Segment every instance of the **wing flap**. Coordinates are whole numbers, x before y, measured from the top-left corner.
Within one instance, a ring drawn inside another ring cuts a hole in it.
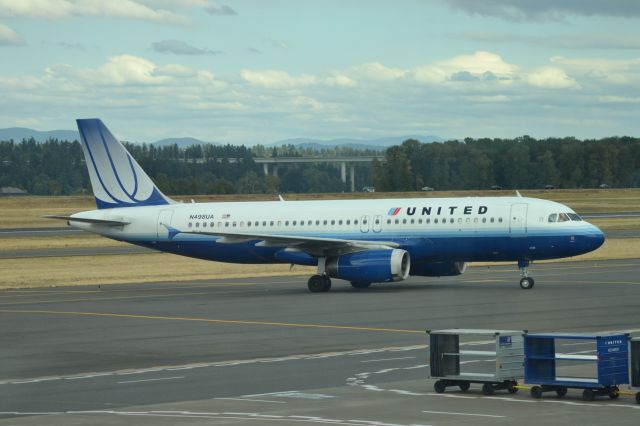
[[[353,252],[375,249],[389,249],[396,248],[400,245],[393,242],[383,241],[351,240],[332,238],[289,235],[217,232],[199,231],[181,231],[184,233],[199,235],[205,235],[221,237],[217,242],[232,244],[260,240],[254,245],[257,247],[286,247],[295,248],[317,257],[340,255]]]

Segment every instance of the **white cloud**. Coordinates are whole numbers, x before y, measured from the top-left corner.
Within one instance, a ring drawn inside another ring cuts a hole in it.
[[[358,64],[340,69],[295,74],[279,69],[246,69],[222,80],[209,69],[200,69],[173,61],[163,62],[129,54],[113,56],[94,67],[55,65],[36,75],[11,75],[8,69],[0,70],[0,121],[11,125],[21,117],[43,117],[42,126],[46,127],[56,113],[61,121],[77,115],[100,114],[111,122],[111,116],[144,134],[128,137],[151,140],[175,134],[174,129],[195,129],[190,135],[212,140],[224,140],[221,135],[235,135],[228,142],[270,142],[287,137],[327,137],[400,134],[438,134],[446,137],[471,136],[501,136],[563,134],[598,136],[610,129],[617,134],[637,129],[638,83],[634,80],[640,61],[631,59],[611,61],[585,58],[552,58],[550,63],[533,66],[513,63],[493,52],[478,52],[405,67],[397,67],[380,62]],[[624,84],[611,79],[616,74],[632,82]],[[579,128],[575,123],[574,117],[581,117]]]
[[[249,83],[258,86],[270,89],[288,89],[313,85],[317,83],[317,79],[315,76],[308,74],[303,74],[297,77],[292,76],[285,71],[273,70],[253,71],[255,70],[244,69],[240,73],[243,79]]]
[[[181,40],[162,40],[151,44],[154,51],[161,53],[172,53],[178,55],[209,55],[222,54],[223,52],[218,50],[204,49],[189,44]]]
[[[6,46],[10,45],[17,46],[24,45],[24,40],[11,28],[3,24],[0,24],[0,46]]]
[[[630,59],[581,58],[570,58],[558,56],[551,58],[552,64],[569,72],[574,75],[580,76],[585,79],[592,80],[598,80],[617,85],[627,85],[640,83],[640,58]]]
[[[439,61],[435,63],[435,67],[451,74],[460,71],[466,71],[473,74],[481,74],[488,72],[501,76],[511,76],[516,73],[517,67],[504,61],[500,56],[494,53],[485,51],[478,51],[473,54],[456,56],[450,59]]]
[[[519,69],[518,67],[503,60],[502,57],[494,53],[485,51],[478,51],[469,55],[461,55],[427,64],[416,66],[409,71],[412,78],[419,83],[434,85],[440,85],[448,82],[457,83],[465,82],[464,83],[481,81],[490,82],[508,83],[517,77]]]
[[[237,15],[237,13],[234,9],[227,5],[220,5],[212,4],[204,8],[208,13],[216,15],[231,16]]]
[[[355,80],[344,74],[340,73],[334,73],[328,77],[324,79],[324,83],[329,86],[336,87],[341,87],[345,88],[349,87],[353,87],[357,84]]]
[[[148,60],[131,55],[121,55],[109,58],[108,62],[100,67],[93,69],[86,69],[78,71],[80,76],[96,84],[105,85],[153,84],[159,84],[166,83],[169,77],[165,75],[160,75],[156,74],[157,66]]]
[[[529,84],[540,88],[553,89],[578,88],[579,86],[577,82],[566,74],[562,69],[547,66],[536,69],[527,75],[527,80]]]
[[[431,84],[436,84],[441,83],[445,81],[447,77],[447,73],[443,70],[433,66],[429,65],[415,66],[411,71],[411,75],[416,81],[420,83]]]
[[[153,70],[153,74],[157,76],[182,77],[180,78],[191,77],[197,75],[197,71],[183,65],[177,64],[168,64],[168,65],[157,67]]]
[[[406,71],[398,68],[391,68],[386,66],[379,62],[372,62],[370,63],[366,63],[352,68],[351,71],[357,78],[362,78],[372,80],[393,80],[401,78],[406,75]]]
[[[138,86],[141,90],[154,91],[153,87],[158,88],[184,89],[185,91],[195,87],[202,91],[213,88],[218,89],[224,86],[223,82],[217,80],[211,72],[204,70],[196,70],[180,64],[166,64],[160,66],[144,58],[127,54],[110,57],[102,66],[92,68],[77,68],[66,64],[52,66],[45,70],[45,75],[39,78],[34,78],[31,84],[48,85],[55,85],[62,90],[96,90],[96,88],[112,88]]]
[[[529,20],[562,20],[568,15],[591,16],[595,15],[628,18],[640,17],[640,3],[633,0],[611,0],[607,1],[597,0],[536,0],[532,1],[496,0],[442,0],[452,7],[473,14],[496,17],[514,21]]]
[[[174,24],[185,24],[189,21],[185,16],[163,9],[157,9],[133,0],[112,0],[106,1],[96,0],[0,0],[0,18],[13,18],[20,17],[40,19],[59,19],[77,16],[101,16],[142,20]]]

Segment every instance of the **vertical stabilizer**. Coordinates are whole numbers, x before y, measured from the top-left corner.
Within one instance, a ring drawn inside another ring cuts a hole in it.
[[[149,177],[127,151],[123,145],[113,136],[100,119],[77,119],[77,124],[81,138],[82,147],[98,209],[155,205],[163,205],[173,203],[171,199],[165,196],[155,185]]]

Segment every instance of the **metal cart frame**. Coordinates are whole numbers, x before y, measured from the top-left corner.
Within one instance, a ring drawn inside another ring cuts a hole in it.
[[[513,330],[459,329],[446,329],[444,330],[427,330],[430,342],[429,346],[430,360],[430,377],[438,379],[434,384],[434,390],[438,393],[444,393],[447,387],[457,386],[463,391],[467,391],[472,383],[481,383],[484,395],[491,395],[497,390],[507,389],[510,393],[517,393],[517,381],[524,376],[523,360],[524,352],[523,331]],[[461,357],[467,355],[483,357],[490,359],[495,358],[495,370],[491,373],[478,373],[466,372],[461,369]],[[495,343],[495,351],[460,350],[460,336],[471,336],[483,339],[492,339]]]
[[[594,400],[595,396],[606,395],[615,400],[619,395],[618,385],[627,384],[629,380],[628,335],[620,333],[600,334],[534,333],[536,334],[525,334],[524,338],[525,360],[525,383],[536,385],[531,388],[531,396],[535,398],[541,398],[544,392],[555,391],[559,397],[565,396],[568,388],[583,389],[583,400],[590,401]],[[556,364],[557,360],[579,362],[595,362],[597,367],[597,377],[593,378],[575,377],[556,377]],[[565,354],[556,353],[556,340],[578,340],[591,341],[595,343],[596,355]]]

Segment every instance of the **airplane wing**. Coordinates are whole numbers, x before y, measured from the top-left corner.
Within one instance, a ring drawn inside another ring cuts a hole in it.
[[[351,240],[331,238],[287,235],[219,232],[197,231],[180,231],[183,233],[223,237],[216,242],[230,244],[247,242],[261,240],[254,245],[257,247],[275,247],[294,248],[307,253],[312,256],[321,257],[342,255],[348,253],[376,249],[390,249],[399,247],[399,244],[393,242],[385,241]]]

